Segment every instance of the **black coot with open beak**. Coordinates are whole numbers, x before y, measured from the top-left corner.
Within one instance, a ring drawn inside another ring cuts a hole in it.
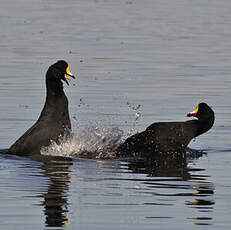
[[[147,127],[145,131],[138,133],[127,138],[117,149],[117,156],[142,156],[149,157],[154,154],[175,153],[179,153],[184,152],[187,146],[192,139],[208,131],[212,127],[214,123],[215,117],[213,110],[207,104],[202,102],[196,108],[193,112],[187,114],[188,117],[196,117],[197,119],[190,120],[181,122],[160,122],[154,123]]]
[[[52,141],[59,142],[62,137],[70,135],[71,131],[71,125],[69,116],[68,105],[68,100],[63,90],[63,85],[62,80],[68,84],[69,77],[76,78],[70,71],[68,63],[63,60],[61,60],[50,66],[46,74],[46,99],[45,104],[41,113],[36,123],[30,128],[9,148],[8,153],[10,154],[25,155],[29,155],[40,154],[41,147],[46,147],[50,145]]]

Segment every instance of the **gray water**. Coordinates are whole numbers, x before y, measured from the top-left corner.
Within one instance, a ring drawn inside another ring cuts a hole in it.
[[[230,143],[231,125],[230,107],[231,69],[230,20],[231,2],[224,0],[217,1],[213,0],[142,0],[75,0],[61,1],[26,0],[10,1],[2,0],[0,10],[0,70],[0,149],[6,149],[37,120],[45,99],[44,75],[49,65],[62,58],[69,62],[71,71],[78,76],[76,80],[72,80],[70,86],[65,86],[65,91],[69,99],[70,113],[73,131],[77,135],[90,127],[113,130],[115,128],[123,131],[123,139],[129,135],[142,130],[155,121],[181,121],[187,119],[185,115],[203,101],[212,106],[216,115],[216,121],[213,128],[207,133],[192,141],[190,148],[202,150],[208,153],[198,158],[193,158],[183,162],[176,160],[161,160],[150,166],[141,162],[128,162],[120,160],[84,159],[74,158],[69,161],[54,158],[38,161],[17,156],[0,155],[0,225],[1,229],[83,229],[230,229],[231,191],[230,179],[231,163],[231,152]]]

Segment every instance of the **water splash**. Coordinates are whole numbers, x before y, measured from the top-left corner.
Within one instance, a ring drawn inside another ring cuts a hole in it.
[[[126,104],[130,110],[135,113],[135,117],[133,122],[132,127],[127,134],[126,137],[128,137],[133,134],[135,133],[137,124],[138,124],[138,120],[140,119],[142,115],[140,109],[141,109],[141,105],[140,104],[136,105],[135,104],[128,101],[127,102]]]
[[[59,156],[75,158],[79,157],[96,158],[111,158],[115,157],[113,150],[121,143],[121,139],[123,135],[123,131],[116,127],[111,128],[88,127],[78,134],[74,134],[70,137],[65,137],[60,140],[60,145],[53,141],[50,146],[41,149],[41,154],[44,155]]]

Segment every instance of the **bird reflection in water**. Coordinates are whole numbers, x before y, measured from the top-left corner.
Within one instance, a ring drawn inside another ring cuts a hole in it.
[[[211,225],[212,217],[205,215],[205,213],[212,213],[215,203],[212,198],[214,193],[214,186],[212,182],[206,181],[208,176],[200,174],[205,169],[191,167],[190,163],[201,157],[204,153],[191,150],[190,149],[189,153],[170,155],[157,154],[151,158],[147,158],[143,159],[139,158],[135,160],[134,158],[127,158],[128,168],[134,173],[138,173],[147,174],[148,179],[145,183],[148,187],[152,189],[151,194],[154,196],[160,196],[167,197],[171,196],[192,198],[192,201],[185,201],[185,204],[190,208],[195,208],[199,210],[199,213],[203,212],[203,216],[189,217],[188,219],[193,220],[195,225]],[[165,192],[156,192],[163,188]],[[173,192],[176,191],[180,191],[177,189],[182,189],[182,192]],[[168,192],[166,194],[166,188],[169,188]],[[154,217],[148,217],[151,218],[156,218]]]
[[[173,154],[165,154],[161,153],[161,154],[156,153],[150,157],[140,158],[127,158],[128,160],[128,165],[129,169],[136,173],[145,173],[149,175],[147,176],[158,177],[179,177],[183,179],[181,180],[189,180],[191,177],[188,166],[188,155],[187,157],[185,150],[184,152]],[[194,155],[190,154],[190,159],[194,159],[198,158],[203,154],[200,152],[195,152],[195,154]]]
[[[149,193],[155,197],[188,197],[185,201],[185,205],[190,208],[196,208],[200,211],[203,207],[204,216],[187,217],[197,224],[211,224],[212,217],[204,214],[213,212],[213,207],[216,203],[211,198],[214,193],[214,187],[212,183],[207,181],[208,176],[200,174],[205,169],[196,168],[190,166],[190,162],[200,157],[201,153],[193,155],[191,152],[189,157],[185,154],[168,155],[164,156],[161,154],[151,158],[135,158],[119,159],[123,166],[126,160],[127,170],[135,174],[143,174],[147,176],[147,179],[142,179],[141,185],[149,188]],[[49,157],[51,159],[42,161],[43,165],[41,167],[44,176],[49,179],[50,183],[45,193],[39,196],[43,198],[41,205],[44,206],[44,211],[47,227],[59,227],[68,225],[68,211],[70,203],[68,202],[69,196],[69,188],[71,167],[74,162],[70,159]],[[152,216],[146,218],[158,218]],[[118,160],[114,162],[118,164]],[[121,167],[117,165],[116,167]]]
[[[50,159],[43,160],[43,164],[41,168],[45,177],[47,177],[50,181],[50,183],[46,193],[41,195],[45,199],[41,204],[44,208],[44,212],[46,219],[46,227],[60,227],[68,224],[68,204],[69,206],[68,197],[68,193],[70,180],[69,169],[72,164],[73,164],[71,159],[53,157],[49,158]]]

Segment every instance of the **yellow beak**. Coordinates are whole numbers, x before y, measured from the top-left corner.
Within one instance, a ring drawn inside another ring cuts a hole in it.
[[[68,66],[66,69],[66,73],[67,75],[73,77],[71,78],[75,78],[75,76],[70,72],[69,65]]]
[[[196,109],[194,111],[187,114],[188,117],[195,116],[197,115],[199,109],[199,105],[197,105]]]

